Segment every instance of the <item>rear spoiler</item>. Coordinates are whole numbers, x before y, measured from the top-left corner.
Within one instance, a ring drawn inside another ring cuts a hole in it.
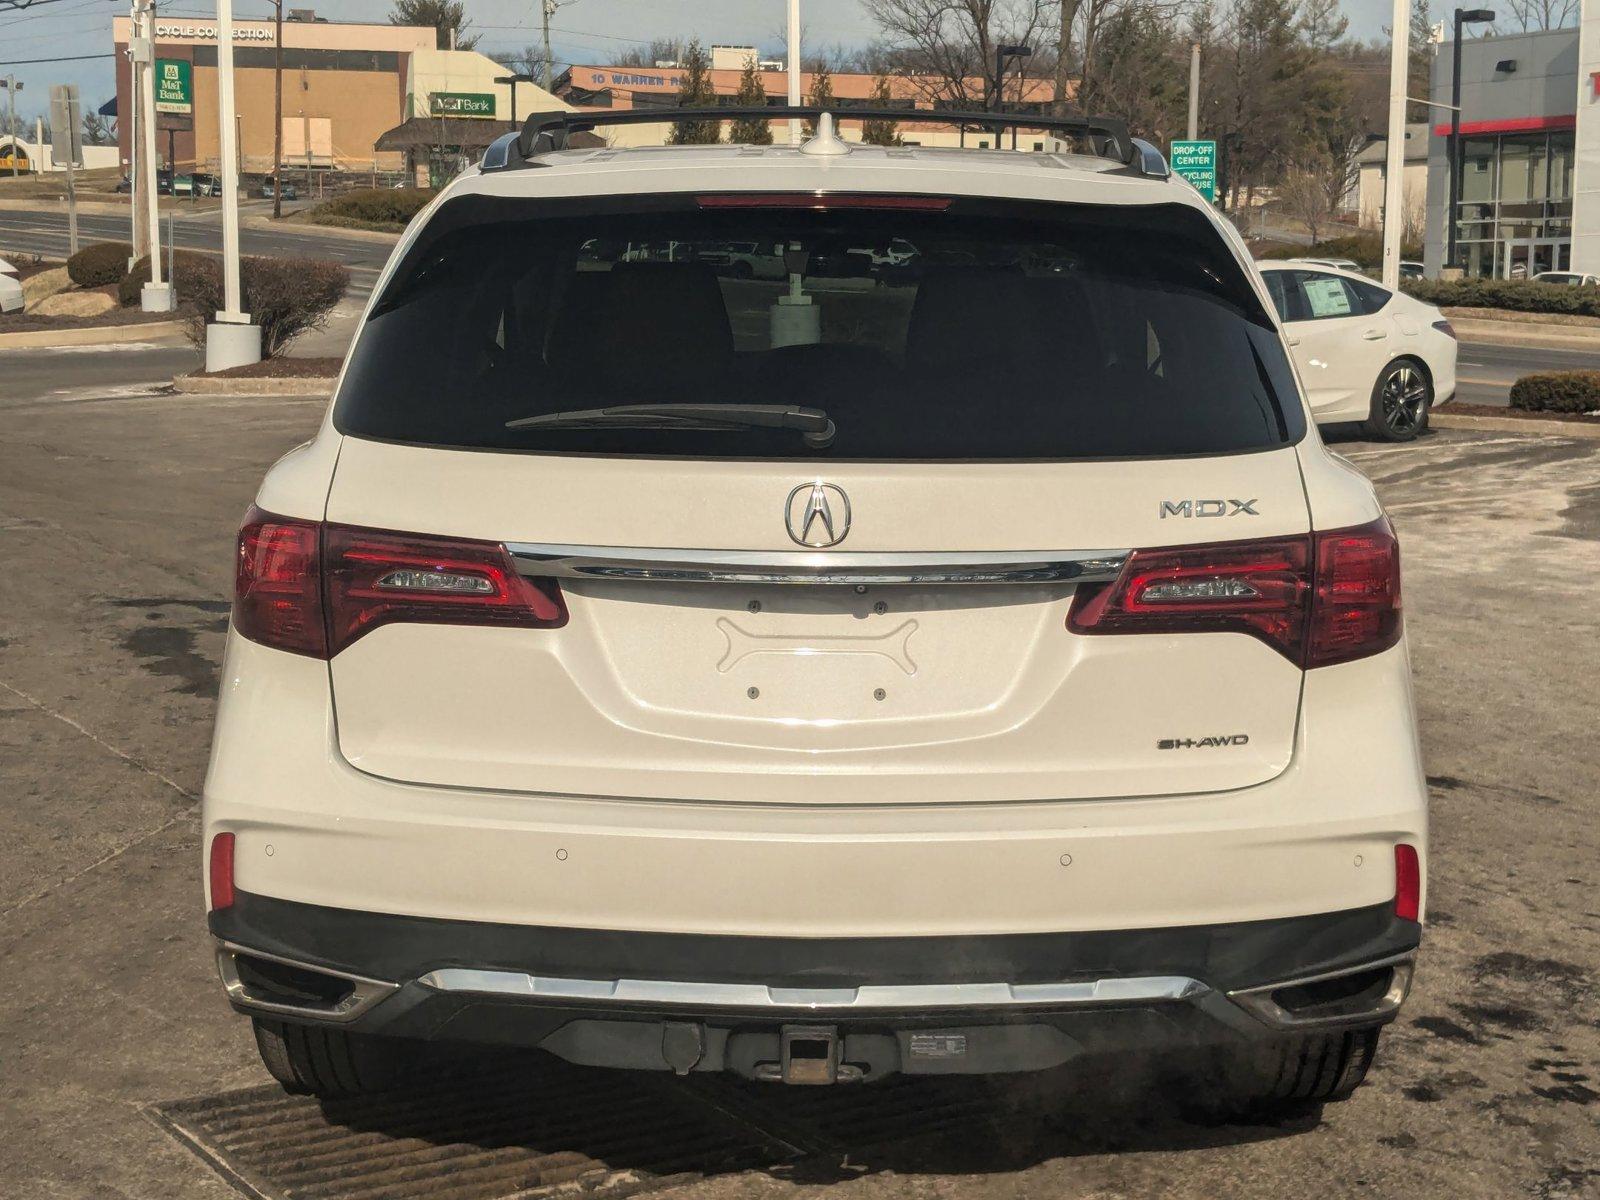
[[[1006,128],[1045,130],[1083,141],[1089,153],[1116,161],[1137,174],[1166,179],[1169,173],[1164,157],[1150,143],[1131,137],[1125,120],[1096,116],[1057,116],[934,109],[875,108],[871,107],[766,106],[762,107],[671,107],[617,110],[612,112],[564,111],[534,113],[527,118],[521,131],[503,135],[488,147],[480,165],[484,172],[536,166],[541,155],[570,148],[572,135],[605,126],[743,120],[868,120],[992,128],[998,134]]]

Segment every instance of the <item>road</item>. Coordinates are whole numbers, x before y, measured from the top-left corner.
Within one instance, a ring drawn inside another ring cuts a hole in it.
[[[1576,1198],[1600,1194],[1600,805],[1590,699],[1600,668],[1600,616],[1588,598],[1600,573],[1600,442],[1444,431],[1393,449],[1346,441],[1339,449],[1374,478],[1405,543],[1406,609],[1433,818],[1428,928],[1414,995],[1386,1037],[1371,1082],[1348,1103],[1275,1127],[1202,1125],[1127,1062],[1084,1062],[1052,1073],[967,1085],[928,1080],[855,1089],[790,1089],[575,1070],[552,1075],[544,1060],[502,1053],[490,1074],[381,1102],[290,1106],[269,1087],[245,1023],[224,1004],[203,926],[197,811],[222,664],[233,532],[267,464],[316,428],[321,401],[204,398],[91,385],[31,399],[0,391],[0,785],[6,806],[0,884],[0,1196],[220,1200],[240,1192],[151,1117],[224,1104],[245,1117],[229,1136],[270,1150],[282,1171],[325,1170],[321,1189],[272,1185],[271,1195],[487,1197],[475,1183],[509,1155],[542,1155],[552,1177],[529,1171],[527,1195],[551,1196],[564,1178],[581,1193],[617,1197],[675,1182],[694,1200],[960,1200],[1263,1197]]]
[[[1536,372],[1558,370],[1600,370],[1600,346],[1593,350],[1514,346],[1481,342],[1462,341],[1458,358],[1458,399],[1464,402],[1495,405],[1508,405],[1510,386],[1521,376]]]

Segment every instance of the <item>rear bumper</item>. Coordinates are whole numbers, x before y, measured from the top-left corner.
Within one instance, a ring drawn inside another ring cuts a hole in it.
[[[233,1005],[242,1012],[418,1039],[538,1046],[580,1063],[641,1069],[728,1070],[763,1078],[782,1071],[784,1034],[799,1029],[833,1038],[861,1074],[987,1072],[1042,1068],[1084,1053],[1145,1051],[1387,1021],[1403,1001],[1421,928],[1382,906],[1279,920],[1129,931],[963,937],[805,939],[634,933],[424,919],[328,908],[239,893],[233,906],[209,917]]]

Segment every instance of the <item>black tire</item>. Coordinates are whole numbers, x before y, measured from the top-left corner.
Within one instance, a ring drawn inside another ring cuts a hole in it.
[[[1365,1080],[1377,1050],[1380,1028],[1369,1028],[1278,1038],[1244,1054],[1234,1050],[1218,1055],[1196,1098],[1196,1109],[1211,1118],[1225,1120],[1269,1120],[1295,1116],[1329,1103],[1346,1100]]]
[[[258,1018],[252,1018],[257,1046],[263,1062],[270,1074],[289,1092],[328,1098],[388,1090],[403,1081],[411,1057],[409,1045],[403,1041],[351,1033],[341,1029]]]
[[[1429,414],[1433,400],[1433,387],[1426,372],[1415,359],[1402,358],[1390,363],[1379,376],[1372,393],[1368,418],[1364,425],[1365,433],[1373,440],[1392,442],[1410,442],[1427,428]]]
[[[754,278],[754,268],[751,263],[741,260],[735,260],[731,266],[731,273],[733,278],[741,280],[750,280]]]

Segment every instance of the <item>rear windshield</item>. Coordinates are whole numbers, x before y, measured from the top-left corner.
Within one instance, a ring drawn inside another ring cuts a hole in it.
[[[1224,242],[1201,215],[1187,208],[1019,204],[937,199],[692,196],[568,202],[465,197],[444,205],[406,256],[360,334],[335,407],[335,425],[347,434],[408,443],[534,453],[841,460],[1068,459],[1224,453],[1269,448],[1299,439],[1304,422],[1278,336]],[[795,418],[772,416],[773,407],[812,410]]]

